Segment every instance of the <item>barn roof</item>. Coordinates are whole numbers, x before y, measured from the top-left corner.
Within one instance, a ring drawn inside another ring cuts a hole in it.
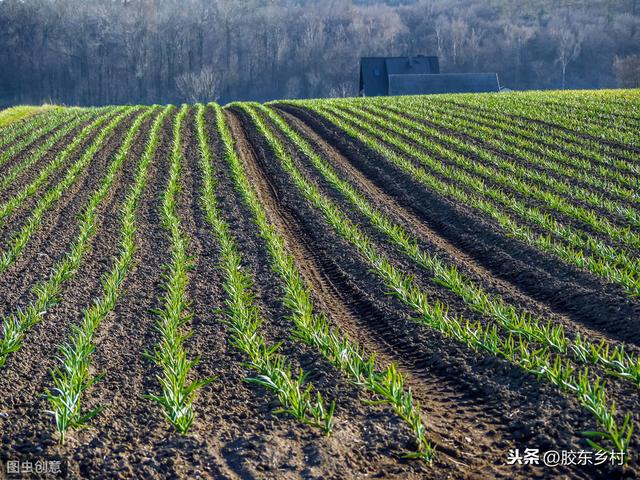
[[[438,61],[437,57],[430,57],[418,56],[416,57],[393,57],[385,58],[385,63],[388,75],[411,74],[429,74],[438,73]]]
[[[362,57],[360,64],[360,90],[369,96],[376,95],[389,95],[389,75],[414,74],[432,74],[439,73],[439,68],[438,57],[428,57],[420,55],[421,56],[389,57]]]
[[[362,57],[360,64],[360,91],[364,91],[366,95],[384,95],[388,87],[388,81],[386,69],[385,58],[383,57]]]
[[[451,93],[468,93],[499,92],[499,87],[498,78],[496,73],[452,73],[448,74],[392,74],[388,76],[388,95],[397,95],[432,94]]]

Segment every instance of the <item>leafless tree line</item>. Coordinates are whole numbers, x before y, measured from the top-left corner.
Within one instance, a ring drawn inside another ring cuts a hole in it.
[[[0,105],[48,101],[82,105],[252,99],[357,95],[359,56],[367,55],[439,54],[442,71],[498,71],[502,85],[515,89],[589,87],[638,86],[640,75],[640,0],[407,0],[400,2],[373,0],[0,0]]]

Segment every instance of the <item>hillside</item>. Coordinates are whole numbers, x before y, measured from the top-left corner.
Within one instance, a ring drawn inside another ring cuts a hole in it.
[[[170,106],[122,106],[50,109],[0,128],[0,388],[1,462],[24,457],[57,459],[70,477],[309,478],[630,478],[640,475],[640,356],[640,89],[340,99]],[[540,453],[537,465],[517,458],[530,447]],[[559,458],[554,466],[550,452],[586,452]]]

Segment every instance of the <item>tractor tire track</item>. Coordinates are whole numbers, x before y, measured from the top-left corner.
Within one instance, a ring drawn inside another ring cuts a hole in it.
[[[344,178],[348,179],[378,208],[399,223],[416,237],[424,250],[431,253],[435,250],[438,256],[448,264],[455,266],[476,284],[481,286],[486,292],[504,299],[506,303],[519,307],[541,318],[563,324],[570,334],[580,333],[582,338],[589,338],[594,341],[611,340],[600,332],[575,322],[568,316],[554,309],[551,305],[541,302],[530,296],[512,281],[495,276],[493,272],[486,268],[473,257],[453,244],[433,230],[410,210],[404,207],[390,195],[355,168],[343,154],[335,148],[301,119],[283,110],[278,111],[287,122],[309,141],[315,150],[330,162]],[[388,249],[394,250],[394,246],[361,215],[359,215],[361,222],[356,222],[366,228],[368,234],[386,245]],[[431,275],[415,265],[410,271],[417,279],[423,276],[429,277],[425,281],[430,282]],[[305,159],[299,159],[300,164],[305,162],[308,174],[323,182],[320,175]],[[336,190],[334,199],[339,202],[344,202]],[[326,183],[327,190],[333,188]],[[455,303],[457,297],[451,296]]]
[[[289,319],[290,311],[282,305],[282,280],[271,268],[266,245],[252,219],[253,215],[235,192],[227,167],[223,165],[219,168],[220,196],[225,214],[238,238],[238,243],[246,261],[256,280],[255,290],[266,323],[261,330],[271,344],[283,341],[280,351],[290,361],[294,371],[299,367],[309,374],[308,379],[324,397],[327,401],[336,400],[335,425],[329,437],[324,437],[316,430],[300,425],[296,420],[285,417],[273,426],[273,430],[268,439],[255,437],[251,443],[263,443],[270,452],[269,443],[274,442],[291,451],[297,452],[294,458],[288,460],[288,469],[297,472],[297,477],[343,478],[345,471],[359,472],[357,476],[372,476],[393,477],[397,475],[410,478],[429,472],[418,462],[405,462],[398,464],[398,450],[408,448],[411,438],[399,418],[382,406],[366,406],[362,401],[368,394],[357,387],[314,349],[290,338],[293,326]],[[227,116],[232,131],[237,125],[235,117]],[[237,204],[238,215],[229,206],[230,201]],[[290,445],[291,433],[295,432],[295,442]],[[343,445],[353,445],[352,449],[345,451]],[[273,410],[275,402],[270,402],[269,410]],[[245,467],[252,468],[253,459]]]
[[[514,472],[503,468],[501,459],[490,454],[497,455],[518,439],[517,419],[507,417],[505,400],[517,398],[527,403],[527,409],[538,411],[523,423],[540,425],[559,421],[548,416],[550,410],[561,411],[572,410],[575,417],[584,417],[570,400],[561,398],[551,389],[528,384],[523,375],[496,359],[478,358],[456,345],[407,321],[408,313],[397,307],[389,308],[387,302],[378,301],[380,289],[367,280],[366,267],[361,266],[357,281],[347,269],[349,253],[337,238],[330,238],[312,212],[290,196],[295,187],[284,180],[286,174],[274,166],[279,162],[266,151],[244,115],[234,112],[229,116],[233,134],[249,175],[255,183],[256,190],[271,219],[285,238],[303,275],[334,322],[383,361],[396,361],[425,410],[429,434],[441,452],[436,468],[455,471],[454,476],[472,476],[479,471],[486,475],[507,477]],[[519,377],[516,388],[497,385],[488,378],[496,376],[492,369]],[[563,440],[550,428],[538,441],[552,443]],[[483,395],[478,389],[493,384]],[[498,399],[495,393],[499,391],[505,394]],[[580,473],[572,472],[571,476],[580,477]],[[555,408],[548,404],[558,402]]]
[[[570,319],[576,324],[580,324],[615,339],[640,346],[640,334],[635,321],[640,315],[640,302],[629,298],[620,288],[503,235],[487,220],[467,207],[448,200],[426,189],[422,185],[359,142],[345,136],[334,126],[317,115],[302,109],[280,104],[279,109],[290,113],[308,125],[347,159],[351,165],[379,189],[412,214],[431,231],[465,254],[462,258],[470,259],[492,273],[491,277],[500,279],[517,287],[520,292]]]
[[[226,295],[222,289],[223,274],[219,267],[218,242],[205,218],[200,199],[202,184],[199,147],[192,109],[186,120],[184,141],[186,162],[183,179],[183,193],[180,210],[184,228],[190,238],[196,264],[191,276],[190,295],[194,317],[192,323],[193,335],[186,344],[191,352],[200,354],[202,362],[196,368],[199,377],[218,375],[216,382],[200,394],[198,402],[198,418],[190,432],[201,440],[201,448],[214,459],[220,472],[230,477],[261,477],[261,471],[278,471],[285,463],[289,471],[296,471],[301,477],[308,466],[305,460],[305,451],[316,450],[317,454],[333,460],[322,465],[327,478],[338,478],[336,473],[345,470],[346,464],[334,458],[341,456],[340,448],[331,448],[319,433],[288,416],[279,416],[273,413],[277,403],[272,394],[255,385],[244,382],[246,378],[254,377],[255,373],[242,365],[246,358],[231,345],[221,313]],[[255,290],[264,318],[269,320],[260,331],[272,344],[285,339],[280,352],[287,356],[294,369],[316,364],[319,359],[308,356],[295,344],[287,339],[285,313],[279,305],[277,296],[270,292],[269,286],[278,291],[275,275],[269,268],[264,245],[257,246],[258,234],[250,229],[251,217],[241,215],[242,222],[232,223],[235,236],[252,252],[244,256],[248,264],[260,270],[260,281]],[[224,198],[226,214],[238,221],[240,199],[235,195],[229,178],[224,178],[225,190],[220,196]],[[223,159],[215,127],[215,120],[210,109],[208,120],[216,161]],[[219,180],[224,176],[222,163],[214,167]],[[209,435],[211,424],[218,426],[216,436]],[[319,387],[312,375],[310,379]]]

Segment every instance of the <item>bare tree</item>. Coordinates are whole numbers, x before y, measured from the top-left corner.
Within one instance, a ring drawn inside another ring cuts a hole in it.
[[[518,84],[520,79],[520,75],[525,47],[528,41],[532,39],[536,33],[537,29],[533,26],[508,23],[505,26],[504,32],[508,42],[508,44],[512,46],[514,53],[514,83]]]
[[[613,64],[618,86],[625,88],[640,88],[640,55],[631,55],[624,57],[616,57]]]
[[[206,67],[197,72],[187,72],[176,77],[176,87],[183,97],[194,103],[201,102],[217,101],[220,96],[220,86],[222,82],[222,76],[219,70],[215,70],[211,67]]]
[[[566,73],[568,65],[578,57],[580,53],[584,37],[581,31],[566,18],[561,22],[552,28],[551,33],[557,44],[557,50],[556,63],[560,65],[562,78],[562,89],[566,89]]]
[[[465,20],[460,18],[457,18],[450,23],[451,54],[453,66],[459,63],[458,59],[464,48],[466,40],[469,34],[469,26]]]
[[[437,50],[437,54],[442,60],[444,56],[444,32],[448,25],[448,21],[444,17],[440,17],[436,20],[434,28],[436,39]]]
[[[337,85],[336,85],[329,90],[328,96],[332,98],[342,98],[355,96],[356,94],[353,82],[343,82]]]

